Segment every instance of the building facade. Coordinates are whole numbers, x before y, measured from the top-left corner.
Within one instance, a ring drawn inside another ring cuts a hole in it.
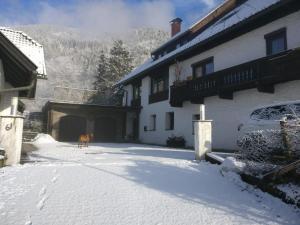
[[[236,143],[238,132],[237,128],[240,124],[248,120],[252,109],[258,106],[283,101],[300,100],[300,69],[299,65],[300,55],[300,2],[293,0],[267,0],[263,1],[253,0],[228,0],[189,28],[174,35],[169,41],[153,52],[150,59],[131,73],[125,76],[118,84],[123,85],[126,92],[124,105],[141,105],[141,110],[139,116],[139,141],[146,143],[165,144],[168,137],[173,135],[184,137],[188,146],[193,146],[194,142],[193,131],[193,120],[206,119],[213,120],[213,149],[237,149]],[[127,123],[131,123],[131,119],[127,117]],[[175,20],[177,27],[180,20]]]
[[[0,28],[0,146],[5,152],[5,165],[12,165],[20,162],[22,142],[23,126],[23,119],[22,110],[23,106],[21,99],[27,98],[31,99],[35,97],[36,82],[38,77],[46,78],[45,64],[44,62],[43,47],[22,32],[13,30],[6,28]]]

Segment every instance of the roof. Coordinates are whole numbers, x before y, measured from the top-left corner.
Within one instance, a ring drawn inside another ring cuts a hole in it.
[[[192,49],[196,45],[206,41],[215,35],[220,33],[231,27],[255,15],[264,10],[281,1],[281,0],[248,0],[243,3],[227,13],[223,16],[214,22],[204,30],[192,40],[184,45],[158,59],[154,60],[152,58],[148,59],[145,63],[138,67],[130,73],[124,76],[117,84],[121,84],[139,76],[139,74],[161,63],[166,60],[171,58],[176,55],[187,50]],[[176,38],[186,31],[184,31],[172,38]]]
[[[0,27],[0,32],[6,36],[18,49],[34,63],[37,67],[37,69],[38,77],[43,78],[45,78],[47,74],[46,71],[43,46],[21,31],[17,31],[9,28],[4,27]]]
[[[111,110],[128,111],[134,111],[139,109],[133,107],[127,106],[109,105],[104,105],[88,103],[75,103],[60,101],[48,101],[44,106],[46,110],[52,107],[56,106],[60,106],[81,107],[92,107],[97,108],[103,110]]]

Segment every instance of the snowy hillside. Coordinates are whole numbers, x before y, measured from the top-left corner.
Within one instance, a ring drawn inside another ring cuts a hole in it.
[[[36,100],[28,104],[26,100],[27,108],[32,111],[39,111],[43,104],[49,99],[57,98],[60,94],[56,87],[54,96],[54,88],[57,86],[86,89],[93,89],[92,85],[96,71],[99,53],[103,50],[104,52],[108,52],[112,45],[114,40],[121,39],[132,55],[134,59],[134,65],[136,66],[142,63],[149,57],[149,53],[169,38],[169,34],[164,31],[148,28],[139,29],[130,31],[122,36],[114,37],[110,35],[99,37],[95,36],[93,37],[80,33],[78,29],[46,25],[29,25],[15,28],[23,31],[43,45],[44,47],[48,77],[48,81],[39,80],[37,91]]]

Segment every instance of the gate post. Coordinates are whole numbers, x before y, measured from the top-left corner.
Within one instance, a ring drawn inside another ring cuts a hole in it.
[[[22,116],[16,116],[10,115],[8,116],[1,116],[0,142],[2,148],[3,147],[4,148],[7,159],[5,161],[5,165],[11,165],[18,164],[20,161],[21,155],[22,141],[23,127],[23,123],[24,117]]]
[[[201,160],[205,158],[205,154],[212,151],[212,120],[196,120],[198,121],[194,121],[194,140],[195,156],[196,160]]]

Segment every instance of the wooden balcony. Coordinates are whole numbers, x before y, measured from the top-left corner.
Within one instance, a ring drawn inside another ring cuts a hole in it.
[[[272,56],[268,56],[216,72],[203,77],[188,81],[187,81],[181,85],[175,85],[171,86],[170,97],[170,104],[174,107],[182,107],[183,101],[190,101],[197,104],[204,104],[204,97],[214,96],[218,95],[220,98],[229,99],[233,99],[233,93],[239,91],[247,89],[256,88],[261,92],[274,93],[274,84],[294,80],[300,79],[300,49],[295,49]]]
[[[131,102],[131,107],[137,108],[141,107],[141,98],[140,97],[136,99],[132,99]]]
[[[164,90],[166,91],[159,92],[149,95],[149,104],[150,104],[166,100],[168,100],[169,96],[169,90]]]

